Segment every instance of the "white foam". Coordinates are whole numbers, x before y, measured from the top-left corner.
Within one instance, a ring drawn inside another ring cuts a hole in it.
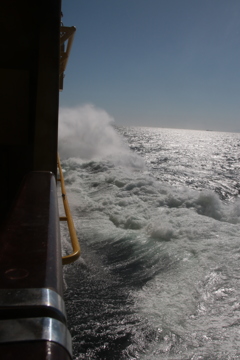
[[[200,348],[203,344],[201,336],[209,336],[209,347],[212,346],[212,330],[222,339],[229,323],[229,313],[233,323],[239,319],[239,300],[240,293],[238,281],[239,262],[240,200],[224,202],[212,191],[205,190],[201,191],[193,190],[186,187],[174,187],[156,180],[144,172],[133,166],[125,166],[132,162],[125,160],[133,155],[126,150],[124,161],[119,160],[109,161],[102,152],[102,158],[97,160],[70,159],[63,161],[63,166],[66,170],[66,181],[70,203],[73,208],[73,214],[78,233],[86,246],[93,249],[99,258],[103,257],[108,269],[116,269],[116,279],[125,276],[122,287],[125,292],[125,282],[132,281],[137,283],[139,278],[147,281],[140,284],[142,289],[132,290],[131,295],[135,298],[134,310],[155,328],[162,330],[158,334],[162,348],[156,341],[157,350],[155,358],[164,358],[164,350],[169,355],[171,345],[175,340],[180,352],[172,359],[178,359],[181,351],[187,359],[192,356],[185,356],[185,345],[195,343]],[[93,276],[97,275],[94,262],[86,260],[87,266],[94,268]],[[231,326],[226,340],[231,339]],[[176,333],[183,339],[178,344]],[[147,359],[154,358],[151,354]],[[193,332],[199,333],[196,337]]]
[[[71,158],[69,157],[85,159],[84,160],[108,158],[113,158],[116,164],[137,168],[144,168],[144,161],[138,156],[129,150],[128,146],[123,141],[113,127],[114,119],[105,110],[98,108],[91,104],[86,104],[75,108],[60,108],[59,135],[59,152],[62,159]]]

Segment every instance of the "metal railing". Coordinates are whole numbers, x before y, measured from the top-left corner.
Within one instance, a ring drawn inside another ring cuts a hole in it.
[[[70,210],[67,198],[64,180],[62,169],[61,167],[59,155],[57,155],[57,165],[58,163],[59,174],[60,178],[57,180],[61,182],[61,187],[63,204],[66,216],[59,217],[60,221],[67,221],[70,236],[73,250],[72,253],[63,257],[62,260],[63,265],[72,263],[73,262],[79,258],[81,252],[79,242],[76,233]]]

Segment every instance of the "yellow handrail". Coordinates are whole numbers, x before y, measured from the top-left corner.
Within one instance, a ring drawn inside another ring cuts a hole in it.
[[[62,198],[66,217],[60,217],[60,221],[67,221],[68,225],[69,232],[71,240],[73,251],[72,253],[68,255],[63,257],[62,260],[63,265],[72,263],[73,262],[79,258],[81,250],[80,251],[80,246],[77,238],[75,229],[70,210],[67,198],[63,174],[60,162],[60,158],[58,154],[57,157],[57,161],[59,172],[60,177],[59,181],[61,182]]]

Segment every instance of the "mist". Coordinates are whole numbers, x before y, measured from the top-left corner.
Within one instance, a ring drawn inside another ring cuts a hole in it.
[[[59,120],[59,152],[62,158],[77,157],[83,159],[90,159],[109,156],[108,155],[116,153],[119,149],[123,150],[123,145],[120,138],[113,127],[114,120],[106,111],[96,107],[90,103],[73,108],[60,108]]]
[[[128,146],[113,127],[114,121],[113,117],[109,115],[106,111],[91,104],[86,104],[73,108],[60,108],[59,119],[59,152],[61,159],[66,159],[72,157],[86,160],[110,158],[119,164],[141,168],[143,167],[143,160],[136,154],[130,151]]]

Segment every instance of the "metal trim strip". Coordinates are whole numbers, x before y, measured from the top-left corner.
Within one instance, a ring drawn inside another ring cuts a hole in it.
[[[50,307],[56,310],[61,313],[64,319],[66,320],[65,304],[62,298],[58,293],[51,289],[45,288],[31,288],[27,289],[26,288],[22,289],[0,289],[0,308],[6,308],[8,309],[18,307],[18,308],[25,307],[25,308],[30,307]]]
[[[42,318],[30,318],[22,319],[0,320],[0,343],[24,342],[41,341],[47,341],[54,342],[64,347],[72,357],[72,342],[70,333],[65,324],[55,319],[51,318],[44,317]]]

